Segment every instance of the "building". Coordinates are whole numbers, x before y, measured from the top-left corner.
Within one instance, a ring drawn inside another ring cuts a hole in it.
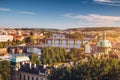
[[[39,66],[41,65],[31,64],[30,60],[28,56],[17,56],[15,57],[14,57],[10,60],[11,64],[11,80],[47,80],[48,70],[47,71],[46,66],[41,66],[43,65]]]
[[[104,55],[109,53],[110,50],[111,52],[112,45],[110,41],[106,39],[106,33],[104,33],[102,39],[97,42],[97,53],[99,53],[104,54]]]
[[[8,40],[12,41],[13,40],[13,36],[11,35],[0,35],[0,42],[7,42]]]
[[[43,66],[38,65],[34,64],[33,65],[31,64],[26,64],[22,65],[19,71],[18,77],[19,76],[17,80],[47,80],[47,71],[45,67]]]
[[[8,32],[4,30],[0,30],[0,42],[7,42],[8,40],[12,41],[13,40],[13,36],[8,34]]]
[[[87,42],[85,46],[85,53],[91,53],[91,47],[88,42]]]
[[[7,49],[5,48],[0,48],[0,56],[5,56],[3,55],[7,54]]]
[[[17,40],[22,41],[24,38],[24,36],[23,36],[21,31],[17,31],[16,35],[14,36],[14,40]]]

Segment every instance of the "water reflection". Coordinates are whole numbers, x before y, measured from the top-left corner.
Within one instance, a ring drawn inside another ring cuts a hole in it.
[[[75,41],[71,39],[69,42],[69,43],[68,45],[66,40],[62,40],[61,42],[61,46],[59,43],[60,41],[56,39],[54,42],[54,46],[58,47],[68,47],[72,48],[73,47],[80,48],[81,46],[81,41],[79,40],[76,41],[76,45],[74,42]],[[44,45],[48,46],[53,46],[52,44],[52,40],[48,40],[47,44]]]

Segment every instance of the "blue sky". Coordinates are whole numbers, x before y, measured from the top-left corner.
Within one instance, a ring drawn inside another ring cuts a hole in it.
[[[120,0],[0,0],[0,27],[19,27],[19,28],[23,27],[32,28],[30,27],[45,28],[49,28],[64,29],[70,28],[89,27],[112,27],[110,26],[120,27]]]

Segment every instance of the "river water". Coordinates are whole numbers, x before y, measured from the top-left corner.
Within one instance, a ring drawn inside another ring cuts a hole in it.
[[[80,48],[81,46],[81,41],[80,40],[76,41],[76,44],[74,44],[74,40],[71,39],[69,42],[69,45],[67,45],[66,40],[62,40],[62,44],[60,46],[59,44],[59,40],[55,40],[54,45],[56,47],[67,47],[71,48],[75,47],[76,48]],[[48,40],[47,44],[44,45],[48,46],[52,46],[51,42],[52,44],[52,41],[50,40]]]
[[[55,41],[54,40],[54,45],[52,45],[52,40],[47,40],[47,43],[42,45],[44,46],[48,47],[46,46],[55,47],[61,47],[66,48],[66,51],[69,51],[71,47],[72,48],[76,48],[80,49],[81,45],[81,41],[79,40],[76,41],[76,44],[74,44],[74,39],[69,39],[69,46],[67,43],[66,38],[63,34],[62,36],[63,40],[62,38],[62,43],[60,46],[59,41],[59,40],[61,37],[61,35],[59,35],[55,36],[57,35],[53,35],[53,37]],[[41,49],[35,48],[29,48],[27,49],[28,51],[27,52],[36,53],[39,54],[37,53],[41,54]],[[84,41],[87,42],[89,41]]]

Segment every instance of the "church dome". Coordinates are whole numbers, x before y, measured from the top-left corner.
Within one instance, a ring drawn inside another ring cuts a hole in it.
[[[21,62],[26,61],[30,61],[30,60],[28,56],[17,56],[13,58],[9,61],[14,62]]]
[[[108,40],[99,40],[97,44],[97,47],[112,47],[111,42]]]

